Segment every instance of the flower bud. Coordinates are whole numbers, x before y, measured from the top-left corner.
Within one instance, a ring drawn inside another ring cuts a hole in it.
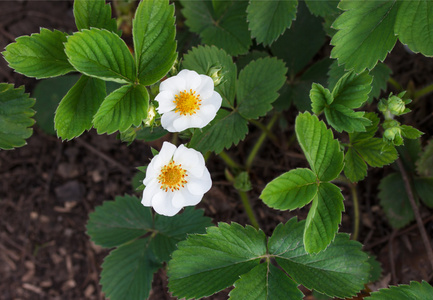
[[[212,66],[209,70],[207,74],[210,78],[211,77],[214,83],[214,87],[218,86],[219,85],[224,82],[224,76],[222,72],[222,67],[220,66]]]
[[[144,121],[145,126],[149,127],[152,126],[156,118],[156,110],[154,106],[155,105],[150,104],[148,110],[147,117]]]

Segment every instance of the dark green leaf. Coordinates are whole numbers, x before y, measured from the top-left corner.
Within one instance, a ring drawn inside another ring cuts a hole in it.
[[[251,0],[247,9],[247,20],[252,37],[255,37],[258,43],[263,43],[263,45],[268,45],[275,41],[286,29],[290,27],[292,22],[296,17],[296,9],[298,4],[298,0],[280,1],[271,1]]]
[[[16,147],[20,147],[26,144],[25,140],[31,136],[33,132],[32,128],[27,128],[34,124],[34,120],[31,118],[35,113],[31,108],[36,101],[28,96],[30,95],[24,93],[24,86],[15,89],[12,84],[0,83],[0,149],[12,149]]]
[[[17,72],[29,77],[34,77],[38,79],[58,76],[63,75],[75,70],[68,61],[68,59],[64,51],[67,34],[56,30],[52,31],[41,27],[40,33],[29,36],[22,36],[17,38],[15,43],[10,43],[2,54],[11,67]]]
[[[161,127],[147,127],[143,128],[137,132],[136,139],[140,140],[151,141],[158,139],[168,134],[168,131]]]
[[[370,274],[369,281],[371,282],[375,282],[379,280],[381,278],[382,270],[380,262],[378,261],[376,256],[370,254],[368,259],[367,262],[369,263],[370,267]]]
[[[75,22],[78,30],[95,28],[104,29],[117,33],[119,36],[121,35],[117,28],[117,24],[116,20],[111,18],[111,6],[105,3],[105,0],[74,0],[74,12]]]
[[[367,300],[406,300],[410,299],[423,300],[427,300],[431,299],[431,295],[433,294],[433,287],[425,281],[420,282],[413,281],[408,285],[392,286],[387,289],[382,289],[376,292],[373,292],[370,297],[364,298]]]
[[[85,29],[69,37],[65,46],[65,51],[71,64],[80,72],[89,76],[111,81],[122,83],[134,83],[136,76],[135,63],[133,57],[124,41],[117,34],[104,29],[93,28],[90,30]]]
[[[150,85],[156,82],[166,75],[173,65],[177,57],[175,36],[176,32],[174,22],[174,5],[170,5],[168,0],[148,0],[141,1],[137,8],[133,22],[133,33],[134,49],[137,66],[138,78],[141,84],[146,85]]]
[[[57,109],[55,117],[55,127],[57,131],[57,135],[64,140],[69,140],[79,136],[86,130],[90,130],[92,127],[92,121],[94,116],[106,95],[106,91],[105,82],[99,79],[82,75],[78,81],[69,91],[61,101]]]
[[[414,186],[416,191],[418,195],[421,199],[424,204],[431,208],[433,208],[433,177],[425,177],[423,178],[415,178],[414,181]]]
[[[275,58],[268,58],[260,59],[249,64],[240,72],[237,87],[237,94],[238,110],[240,115],[247,119],[256,119],[261,116],[263,116],[272,109],[271,103],[278,98],[278,90],[281,88],[285,81],[285,76],[287,69],[282,61]]]
[[[97,129],[98,133],[102,133],[106,132],[110,134],[118,130],[122,132],[128,129],[131,125],[138,126],[147,116],[147,111],[149,103],[149,95],[146,88],[141,85],[125,85],[108,95],[104,100],[96,114],[93,120],[94,127]]]
[[[433,176],[433,140],[430,140],[426,147],[425,147],[420,155],[418,160],[416,162],[417,172],[422,176],[428,177]]]
[[[355,150],[352,147],[347,150],[345,157],[344,173],[347,178],[352,182],[357,182],[363,180],[367,175],[367,166],[365,162],[364,161]]]
[[[338,6],[339,0],[327,0],[323,1],[313,0],[305,0],[306,3],[311,13],[317,16],[321,16],[323,17],[340,13],[340,11],[337,6]]]

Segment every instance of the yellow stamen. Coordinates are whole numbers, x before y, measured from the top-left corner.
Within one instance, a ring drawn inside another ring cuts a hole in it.
[[[196,92],[191,89],[189,91],[183,90],[185,91],[180,91],[179,94],[175,95],[175,100],[173,101],[176,105],[175,112],[180,114],[181,115],[192,115],[194,114],[200,109],[201,103],[200,95],[195,95]]]
[[[173,191],[178,190],[185,185],[188,181],[184,178],[189,175],[186,175],[186,170],[181,167],[181,164],[177,165],[172,160],[169,164],[165,165],[161,168],[161,172],[158,177],[158,181],[161,185],[160,188],[166,192],[169,190]]]

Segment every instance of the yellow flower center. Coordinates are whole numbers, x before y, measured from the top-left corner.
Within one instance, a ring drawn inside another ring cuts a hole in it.
[[[186,114],[192,115],[196,113],[200,108],[201,103],[200,96],[201,95],[195,95],[196,92],[191,89],[189,91],[183,90],[185,91],[180,91],[179,94],[175,95],[175,100],[173,101],[176,105],[175,112],[180,114],[181,115],[188,115]]]
[[[165,165],[161,168],[161,172],[158,177],[158,181],[161,185],[160,188],[166,192],[169,190],[173,191],[178,190],[185,185],[188,181],[184,178],[189,175],[186,175],[186,170],[181,167],[181,164],[177,165],[172,160],[169,164]]]

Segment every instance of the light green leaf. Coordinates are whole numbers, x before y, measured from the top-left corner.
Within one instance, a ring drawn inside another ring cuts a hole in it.
[[[366,132],[366,127],[372,124],[370,120],[364,117],[365,112],[357,112],[343,105],[333,103],[330,107],[325,107],[324,111],[327,121],[336,131],[340,132],[345,131],[350,133],[355,132]]]
[[[241,278],[234,283],[235,289],[231,290],[229,300],[264,300],[273,299],[271,300],[303,299],[303,294],[297,287],[298,284],[292,280],[281,270],[269,262],[260,264],[247,273],[239,277]]]
[[[105,0],[75,0],[73,9],[75,20],[76,25],[78,30],[95,28],[104,29],[117,33],[120,37],[121,33],[117,27],[117,23],[115,19],[111,18],[111,5],[105,3]]]
[[[305,251],[302,239],[305,223],[305,221],[298,222],[293,218],[284,225],[281,224],[277,226],[268,242],[269,253],[275,256],[276,261],[293,280],[309,289],[314,289],[329,296],[343,298],[352,296],[364,288],[364,284],[368,282],[369,278],[370,265],[365,261],[369,258],[365,253],[361,251],[361,244],[355,241],[351,241],[347,234],[337,234],[334,241],[323,251],[314,255],[309,254]]]
[[[431,299],[431,295],[433,294],[433,287],[426,282],[425,280],[420,283],[415,281],[411,281],[410,285],[406,285],[392,286],[387,289],[382,289],[376,292],[373,292],[370,297],[364,298],[367,300],[405,300],[410,299],[423,300],[427,300]]]
[[[318,191],[313,200],[312,205],[308,214],[305,227],[303,241],[305,246],[305,250],[309,253],[317,253],[323,250],[333,241],[338,229],[338,227],[341,222],[341,214],[344,209],[343,202],[344,198],[339,188],[333,184],[325,182],[320,184]]]
[[[414,186],[417,193],[420,198],[425,205],[431,208],[433,208],[433,177],[425,177],[421,178],[415,178],[414,181]]]
[[[317,16],[321,16],[323,17],[340,13],[340,11],[337,7],[339,2],[339,0],[320,0],[322,1],[314,0],[304,0],[307,5],[311,13]]]
[[[104,133],[110,134],[118,130],[121,132],[126,131],[131,125],[139,126],[144,119],[146,119],[149,102],[149,95],[146,88],[141,85],[125,85],[114,91],[105,98],[93,119],[93,123],[99,134]]]
[[[251,32],[251,36],[256,38],[258,44],[269,45],[277,39],[286,29],[290,27],[292,22],[296,17],[296,9],[298,4],[298,0],[280,1],[273,1],[251,0],[249,3],[247,10],[247,21]]]
[[[142,0],[138,6],[133,23],[133,33],[134,49],[137,66],[137,76],[141,84],[146,85],[150,85],[156,82],[166,75],[173,65],[177,57],[175,36],[176,32],[174,22],[175,22],[174,13],[174,5],[169,5],[169,0]]]
[[[229,112],[226,110],[219,110],[214,120],[208,125],[202,129],[196,129],[193,136],[190,141],[189,146],[203,153],[208,151],[212,151],[219,154],[224,148],[228,149],[233,145],[237,145],[245,136],[248,132],[247,120],[246,120],[236,112]]]
[[[394,34],[394,26],[398,8],[398,3],[394,0],[363,1],[365,2],[342,0],[339,4],[339,8],[346,11],[337,18],[333,25],[338,31],[331,40],[331,44],[335,46],[331,53],[331,57],[338,59],[339,64],[344,64],[346,70],[354,70],[357,74],[366,69],[372,70],[379,60],[383,61],[388,53],[392,50],[396,42],[397,38]]]
[[[157,258],[161,261],[169,261],[171,253],[176,249],[176,244],[181,241],[186,239],[187,234],[200,233],[205,233],[205,228],[212,226],[211,219],[208,217],[203,216],[204,211],[196,209],[192,207],[186,207],[183,213],[175,215],[174,217],[168,217],[157,214],[155,216],[155,220],[154,229],[157,234],[153,238],[151,246]]]
[[[421,154],[420,153],[419,158],[416,162],[416,166],[418,174],[422,176],[429,177],[433,176],[433,140],[430,140],[423,150]]]
[[[289,69],[289,73],[293,76],[303,70],[324,44],[326,35],[322,28],[321,19],[310,14],[304,2],[300,0],[296,19],[290,29],[285,32],[280,38],[272,44],[271,49],[272,53],[279,58],[283,59]],[[282,1],[274,1],[277,2],[284,2]]]
[[[316,196],[318,189],[317,176],[309,169],[303,169],[299,168],[290,171],[276,178],[266,185],[260,196],[264,203],[273,208],[283,210],[291,210],[305,206],[307,204]]]
[[[231,55],[236,56],[240,54],[245,54],[248,50],[252,43],[246,18],[246,12],[248,1],[232,1],[222,6],[223,10],[214,11],[214,9],[211,1],[180,0],[183,7],[182,12],[186,19],[185,23],[189,27],[191,31],[200,35],[203,44],[212,45],[222,48]]]
[[[321,181],[329,181],[334,179],[339,175],[343,168],[343,162],[344,156],[340,148],[339,142],[333,138],[333,134],[331,130],[327,129],[326,125],[316,117],[307,112],[308,113],[299,114],[296,119],[295,126],[296,135],[302,149],[313,171],[320,180]]]
[[[380,199],[380,203],[384,209],[385,213],[390,224],[395,228],[402,228],[414,220],[414,215],[407,194],[404,181],[399,173],[393,173],[382,179],[379,185],[379,189],[380,191],[378,195]]]
[[[278,90],[281,88],[285,81],[285,76],[287,69],[282,61],[275,58],[266,57],[250,63],[240,72],[237,87],[237,94],[238,110],[240,115],[247,119],[256,119],[259,117],[266,115],[266,113],[272,109],[271,103],[278,98]]]
[[[30,118],[36,113],[31,108],[36,101],[28,96],[30,95],[24,93],[24,86],[15,89],[12,84],[0,83],[0,148],[8,150],[16,147],[20,147],[26,144],[25,140],[31,136],[33,132],[32,128],[27,128],[34,124],[34,120]]]
[[[331,93],[328,89],[324,88],[321,84],[313,83],[311,88],[310,95],[312,110],[315,114],[319,114],[328,106],[333,102],[333,98]]]
[[[367,166],[366,164],[359,154],[351,147],[347,150],[345,157],[344,173],[347,178],[352,182],[357,182],[363,180],[367,175]]]
[[[260,256],[266,254],[266,239],[265,235],[261,230],[259,231],[250,226],[244,227],[236,223],[228,224],[219,222],[218,227],[211,227],[207,229],[207,233],[203,235],[189,235],[186,240],[178,244],[178,250],[174,251],[171,259],[168,265],[169,289],[175,297],[190,299],[208,296],[225,288],[234,284],[235,281],[239,279],[239,276],[248,272],[258,264],[260,260]]]
[[[433,56],[433,5],[430,1],[424,0],[413,0],[411,1],[402,1],[396,17],[395,28],[395,33],[403,44],[406,44],[412,51],[417,53],[420,52],[426,56]]]
[[[391,164],[393,162],[398,158],[398,154],[394,146],[389,144],[385,142],[380,138],[371,138],[369,139],[365,139],[353,144],[354,148],[359,154],[370,166],[375,167],[382,167],[385,165]]]
[[[117,34],[104,29],[93,28],[90,30],[85,29],[69,37],[65,46],[65,51],[71,64],[80,72],[89,76],[111,81],[122,83],[133,83],[136,77],[135,64],[133,57],[124,41]]]
[[[146,299],[149,295],[152,285],[153,275],[161,266],[154,256],[149,246],[150,241],[148,237],[144,239],[138,239],[128,244],[126,244],[112,251],[105,259],[102,268],[100,283],[104,292],[106,297],[112,300],[125,299]]]
[[[400,125],[402,136],[408,139],[418,139],[424,133],[411,126],[405,125]]]
[[[222,106],[234,108],[235,88],[237,72],[236,64],[234,64],[232,58],[225,51],[214,46],[211,47],[207,46],[199,46],[194,48],[185,55],[182,64],[184,68],[198,72],[200,74],[207,74],[212,67],[221,67],[221,72],[223,76],[223,80],[221,84],[214,89],[222,96],[223,100]]]
[[[350,133],[349,136],[351,143],[355,143],[362,140],[367,139],[373,138],[378,129],[378,126],[380,122],[380,120],[376,113],[370,112],[364,114],[364,117],[370,120],[372,124],[371,125],[366,127],[366,131],[364,132],[358,132]]]
[[[368,99],[368,95],[371,90],[372,77],[366,72],[359,74],[353,72],[349,72],[342,76],[338,81],[333,89],[332,94],[334,100],[333,104],[336,105],[337,104],[345,106],[349,108],[354,109],[361,107]]]
[[[143,206],[138,198],[126,195],[122,197],[116,197],[114,201],[105,201],[102,206],[97,206],[94,212],[89,215],[89,219],[86,226],[88,235],[95,244],[108,248],[118,246],[145,235],[153,226],[152,214],[150,208]]]
[[[38,79],[58,76],[63,75],[75,70],[68,61],[67,57],[64,51],[64,44],[67,34],[57,30],[51,31],[42,27],[40,33],[29,36],[22,36],[17,38],[15,43],[9,44],[2,53],[9,66],[17,72],[29,77],[34,77]]]
[[[55,117],[55,127],[57,131],[57,135],[64,140],[70,140],[81,135],[86,130],[90,130],[92,127],[92,121],[94,116],[106,95],[106,89],[105,82],[99,79],[82,75],[78,81],[69,91],[61,101],[57,109]]]

